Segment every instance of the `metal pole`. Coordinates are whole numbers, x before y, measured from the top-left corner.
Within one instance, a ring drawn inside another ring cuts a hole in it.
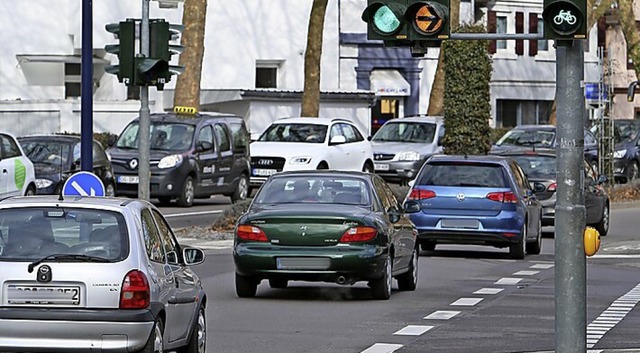
[[[93,172],[92,152],[93,134],[92,100],[93,90],[93,69],[92,26],[92,0],[83,0],[82,5],[82,27],[81,72],[81,166],[81,170]]]
[[[149,189],[150,179],[150,123],[149,96],[149,87],[145,85],[140,87],[140,95],[141,103],[139,123],[139,149],[140,153],[139,160],[139,175],[138,198],[149,201],[150,195]],[[149,42],[149,0],[142,0],[142,17],[140,31],[140,42],[141,54],[145,57],[149,57],[150,53]]]
[[[555,315],[556,353],[586,353],[586,261],[583,242],[583,234],[586,221],[586,214],[583,195],[584,125],[583,119],[585,102],[581,84],[584,74],[584,61],[583,42],[576,39],[570,47],[566,41],[556,47],[556,68],[557,132],[559,143],[557,149],[557,200],[555,211]]]

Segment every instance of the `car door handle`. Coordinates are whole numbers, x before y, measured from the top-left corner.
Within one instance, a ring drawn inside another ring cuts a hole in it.
[[[173,296],[169,298],[168,303],[171,304],[182,304],[191,303],[196,301],[196,297],[194,296],[182,297],[178,298],[174,296]]]

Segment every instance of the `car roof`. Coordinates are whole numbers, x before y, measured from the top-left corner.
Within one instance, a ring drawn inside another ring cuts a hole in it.
[[[535,148],[535,149],[528,147],[521,147],[519,148],[515,148],[496,152],[492,152],[493,155],[506,156],[511,156],[532,155],[543,155],[556,156],[556,150],[552,148]]]
[[[211,113],[198,113],[194,115],[184,116],[186,115],[180,115],[173,113],[155,113],[150,116],[150,120],[153,122],[158,122],[177,123],[193,125],[197,125],[205,121],[213,119],[218,119],[222,120],[229,119],[238,119],[243,121],[245,120],[241,117],[229,114]],[[134,121],[139,120],[137,117]]]
[[[341,118],[335,117],[337,118],[317,117],[286,117],[278,119],[273,122],[275,124],[298,123],[305,124],[310,124],[329,125],[335,121],[347,122],[352,124],[356,124],[353,121],[345,118]]]
[[[82,140],[80,135],[56,134],[31,134],[33,135],[20,136],[17,140],[25,140],[54,141],[78,142]]]
[[[136,203],[140,204],[141,200],[121,197],[108,197],[86,196],[65,196],[62,198],[58,195],[36,195],[34,196],[17,196],[0,199],[0,208],[21,207],[25,206],[36,207],[49,207],[56,206],[63,207],[72,207],[76,206],[81,207],[111,208],[112,209],[116,208],[120,209],[130,204]]]
[[[551,125],[539,125],[529,124],[526,124],[522,125],[518,125],[511,130],[555,130],[557,126]]]
[[[437,154],[439,155],[434,155],[429,158],[428,162],[460,162],[483,163],[500,164],[504,165],[510,158],[500,155],[451,155]]]

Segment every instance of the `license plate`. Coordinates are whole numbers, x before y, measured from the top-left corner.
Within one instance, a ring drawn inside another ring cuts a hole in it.
[[[253,175],[256,176],[270,176],[277,173],[277,170],[275,169],[253,169]]]
[[[387,164],[381,164],[376,163],[374,164],[374,168],[375,170],[388,171],[389,169],[389,165]]]
[[[441,222],[441,226],[444,228],[453,228],[474,229],[478,229],[479,227],[479,222],[478,220],[470,219],[443,219]]]
[[[17,305],[80,305],[80,287],[76,286],[30,286],[8,285],[7,300],[8,304]]]
[[[139,177],[137,176],[118,176],[117,179],[118,183],[129,184],[138,184],[139,182]]]
[[[284,270],[325,270],[329,269],[330,265],[330,258],[314,257],[303,258],[293,257],[282,257],[277,259],[277,268]]]

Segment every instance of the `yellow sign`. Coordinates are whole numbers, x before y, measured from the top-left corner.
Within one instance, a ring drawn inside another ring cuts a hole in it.
[[[193,115],[197,114],[197,109],[193,107],[180,106],[176,106],[175,108],[174,106],[174,113],[176,114],[189,115]]]
[[[416,13],[414,21],[416,28],[426,34],[432,34],[438,32],[442,28],[443,24],[443,19],[435,10],[435,9],[428,5],[423,5],[425,6],[420,7]]]
[[[599,249],[601,241],[599,232],[595,228],[591,227],[586,227],[584,234],[584,250],[586,255],[589,256],[596,254]]]

